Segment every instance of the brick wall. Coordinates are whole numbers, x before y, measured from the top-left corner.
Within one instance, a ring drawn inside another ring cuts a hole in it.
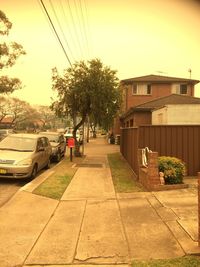
[[[138,155],[139,173],[139,182],[148,190],[154,190],[156,187],[161,185],[158,169],[158,152],[147,152],[147,160],[148,164],[147,167],[143,166],[142,161],[142,149],[138,149]]]
[[[130,108],[149,101],[156,99],[160,97],[166,96],[171,94],[171,84],[166,84],[160,83],[162,84],[152,84],[152,94],[150,95],[133,95],[132,92],[132,85],[125,85],[126,89],[126,92],[124,97],[125,105],[124,103],[125,111],[126,111]]]
[[[122,111],[125,112],[130,108],[141,104],[158,98],[161,97],[167,96],[171,94],[172,94],[172,84],[170,83],[151,83],[152,92],[151,95],[133,95],[132,93],[132,89],[133,85],[131,84],[129,84],[121,85],[121,89],[123,93],[123,106]],[[186,95],[193,96],[194,96],[194,85],[190,84],[188,84],[188,94]],[[133,84],[137,84],[137,81],[136,83]]]

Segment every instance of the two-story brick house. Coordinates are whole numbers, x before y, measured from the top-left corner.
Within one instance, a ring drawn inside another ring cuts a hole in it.
[[[144,124],[149,123],[151,114],[147,111],[145,117],[145,108],[142,113],[139,113],[137,109],[133,108],[140,105],[156,99],[171,95],[171,94],[175,94],[187,96],[194,97],[195,84],[199,83],[199,80],[181,78],[164,76],[156,75],[149,75],[133,78],[121,80],[120,85],[122,92],[123,96],[123,100],[121,114],[121,122],[116,118],[113,130],[114,134],[120,134],[120,126],[125,125],[124,123],[125,119],[127,122],[127,116],[131,116],[131,109],[133,114],[133,112],[137,112],[137,122],[134,123],[134,119],[132,123],[126,125],[131,127],[131,126],[135,126],[139,124]]]
[[[128,79],[122,80],[120,83],[122,88],[123,94],[123,112],[126,112],[130,108],[138,105],[155,99],[161,97],[166,96],[172,94],[179,94],[191,96],[194,96],[194,87],[199,81],[197,80],[181,78],[170,77],[157,75],[149,75],[145,76]]]

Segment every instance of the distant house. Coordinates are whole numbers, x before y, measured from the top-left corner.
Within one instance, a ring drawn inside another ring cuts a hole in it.
[[[172,94],[167,96],[156,99],[139,105],[131,108],[121,116],[123,127],[131,127],[140,125],[151,124],[155,125],[156,124],[200,124],[200,98],[184,95]]]
[[[0,127],[1,129],[6,128],[4,129],[13,128],[14,127],[13,118],[12,116],[7,116],[3,118],[2,118],[0,122]]]
[[[122,121],[116,118],[115,123],[113,129],[114,134],[120,134],[120,126],[129,125],[128,127],[131,127],[135,125],[152,123],[152,115],[148,108],[143,107],[139,108],[139,106],[145,103],[151,102],[151,101],[172,95],[178,95],[183,96],[194,97],[195,87],[196,84],[199,83],[199,80],[181,78],[164,76],[156,75],[147,75],[139,77],[121,80],[120,87],[122,91],[123,99],[121,114]],[[130,114],[134,114],[132,113],[136,114],[130,119]],[[175,97],[172,98],[176,101],[178,99]],[[172,103],[176,105],[176,102]],[[170,104],[169,102],[164,104]],[[133,108],[138,107],[135,109]]]

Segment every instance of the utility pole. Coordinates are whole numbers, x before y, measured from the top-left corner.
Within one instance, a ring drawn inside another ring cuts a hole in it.
[[[188,70],[189,74],[189,79],[191,79],[191,75],[192,71],[190,67]]]

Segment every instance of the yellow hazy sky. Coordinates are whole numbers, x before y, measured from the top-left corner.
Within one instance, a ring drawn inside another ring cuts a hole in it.
[[[128,78],[152,74],[189,78],[188,68],[192,70],[192,78],[200,81],[200,36],[199,32],[200,26],[200,6],[199,1],[189,0],[43,0],[67,54],[72,64],[76,61],[98,58],[105,64],[118,71],[117,74],[120,80]],[[15,66],[5,71],[8,75],[19,78],[23,81],[24,88],[12,94],[32,104],[40,104],[49,105],[53,92],[51,88],[51,68],[56,67],[61,71],[70,66],[62,49],[55,36],[39,0],[0,0],[0,8],[13,24],[8,39],[22,44],[28,55],[20,57]],[[195,95],[200,97],[200,85],[197,85]]]

